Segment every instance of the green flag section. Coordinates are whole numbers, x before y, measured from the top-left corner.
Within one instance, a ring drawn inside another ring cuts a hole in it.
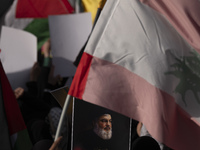
[[[1,118],[2,123],[3,121],[3,127],[1,124],[0,129],[0,130],[5,132],[1,132],[1,134],[0,139],[4,139],[5,141],[5,143],[1,141],[2,146],[0,147],[2,148],[6,147],[5,150],[8,150],[13,148],[15,150],[30,150],[32,146],[32,144],[29,138],[28,132],[25,124],[19,107],[13,91],[11,87],[7,77],[4,70],[1,61],[0,64],[0,75],[1,89],[0,94],[1,92],[1,107],[2,107],[0,116]],[[6,124],[7,122],[7,126]]]
[[[37,37],[37,44],[38,42],[37,49],[39,50],[47,39],[50,37],[49,28],[49,26],[48,19],[34,19],[33,21],[24,28],[24,30],[33,34]]]
[[[25,130],[20,131],[16,134],[17,136],[16,140],[17,141],[13,140],[14,141],[13,146],[14,150],[28,150],[32,148],[32,144],[30,140],[27,139],[29,139],[29,135],[27,131],[27,129],[23,129]]]
[[[5,21],[5,26],[14,28],[24,30],[33,34],[37,37],[38,49],[40,49],[42,45],[49,37],[49,32],[48,19],[46,18],[41,19],[27,18],[16,18],[16,9],[18,0],[14,1],[9,10],[6,14],[5,16],[4,23]]]

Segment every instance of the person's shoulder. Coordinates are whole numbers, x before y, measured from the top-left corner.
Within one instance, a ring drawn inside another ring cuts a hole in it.
[[[94,138],[93,131],[91,130],[88,130],[81,132],[77,135],[75,135],[74,142],[74,147],[78,147],[82,149],[88,149],[89,146],[91,146],[91,140],[92,142]]]

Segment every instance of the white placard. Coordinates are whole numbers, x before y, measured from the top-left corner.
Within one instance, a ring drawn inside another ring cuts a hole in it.
[[[79,52],[87,40],[90,33],[92,29],[92,24],[91,13],[79,13],[77,14],[57,15],[49,16],[49,24],[50,32],[51,44],[53,59],[53,63],[55,66],[55,75],[59,74],[62,76],[73,76],[76,70],[76,67],[72,64],[76,58]]]
[[[37,41],[36,37],[32,34],[25,31],[8,27],[4,26],[2,28],[0,46],[1,50],[0,54],[0,58],[6,74],[13,89],[14,89],[20,86],[26,89],[25,84],[28,80],[29,81],[30,72],[33,65],[37,60]]]

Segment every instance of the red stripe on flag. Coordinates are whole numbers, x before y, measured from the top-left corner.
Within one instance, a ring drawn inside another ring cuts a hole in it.
[[[82,99],[82,96],[84,92],[85,86],[86,84],[89,71],[92,60],[93,57],[90,55],[86,53],[83,53],[81,60],[82,63],[80,63],[76,71],[76,73],[73,80],[71,87],[70,85],[70,89],[68,93],[68,94],[76,97],[80,99]]]
[[[73,13],[74,12],[74,8],[72,7],[68,1],[69,0],[60,0],[63,2],[69,13]]]
[[[10,135],[11,135],[18,132],[19,131],[26,129],[26,125],[25,124],[19,108],[19,106],[16,99],[13,91],[11,87],[7,77],[4,70],[1,61],[0,64],[0,77],[2,88],[3,94],[4,106],[6,113],[6,114],[8,125]]]
[[[200,146],[199,140],[200,138],[200,128],[198,124],[192,120],[193,118],[175,102],[175,98],[167,93],[157,88],[141,77],[123,67],[98,58],[93,56],[89,72],[87,76],[87,81],[86,86],[84,80],[84,87],[85,85],[84,93],[82,99],[88,102],[107,108],[122,114],[140,121],[144,123],[147,129],[153,137],[159,141],[176,150],[197,150]],[[79,84],[76,83],[77,87],[75,88],[79,88]],[[82,61],[79,63],[83,63]]]

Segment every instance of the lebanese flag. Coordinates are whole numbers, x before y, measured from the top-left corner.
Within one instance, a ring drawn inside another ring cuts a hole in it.
[[[47,18],[49,14],[50,15],[55,15],[66,14],[73,13],[74,12],[74,8],[72,7],[68,1],[69,0],[18,0],[16,12],[16,18]]]
[[[200,146],[200,94],[200,70],[199,72],[200,56],[200,35],[200,16],[200,2],[197,0],[185,1],[187,0],[167,0],[170,2],[158,2],[154,0],[149,1],[143,0],[108,0],[104,7],[87,44],[68,94],[78,98],[112,110],[142,122],[153,137],[160,142],[175,150],[198,150]]]
[[[8,80],[4,70],[1,61],[0,63],[0,107],[1,111],[0,116],[1,124],[0,129],[1,133],[0,137],[1,141],[0,143],[0,147],[5,150],[29,150],[32,148],[32,144],[25,124],[22,115],[18,104],[13,91]]]

